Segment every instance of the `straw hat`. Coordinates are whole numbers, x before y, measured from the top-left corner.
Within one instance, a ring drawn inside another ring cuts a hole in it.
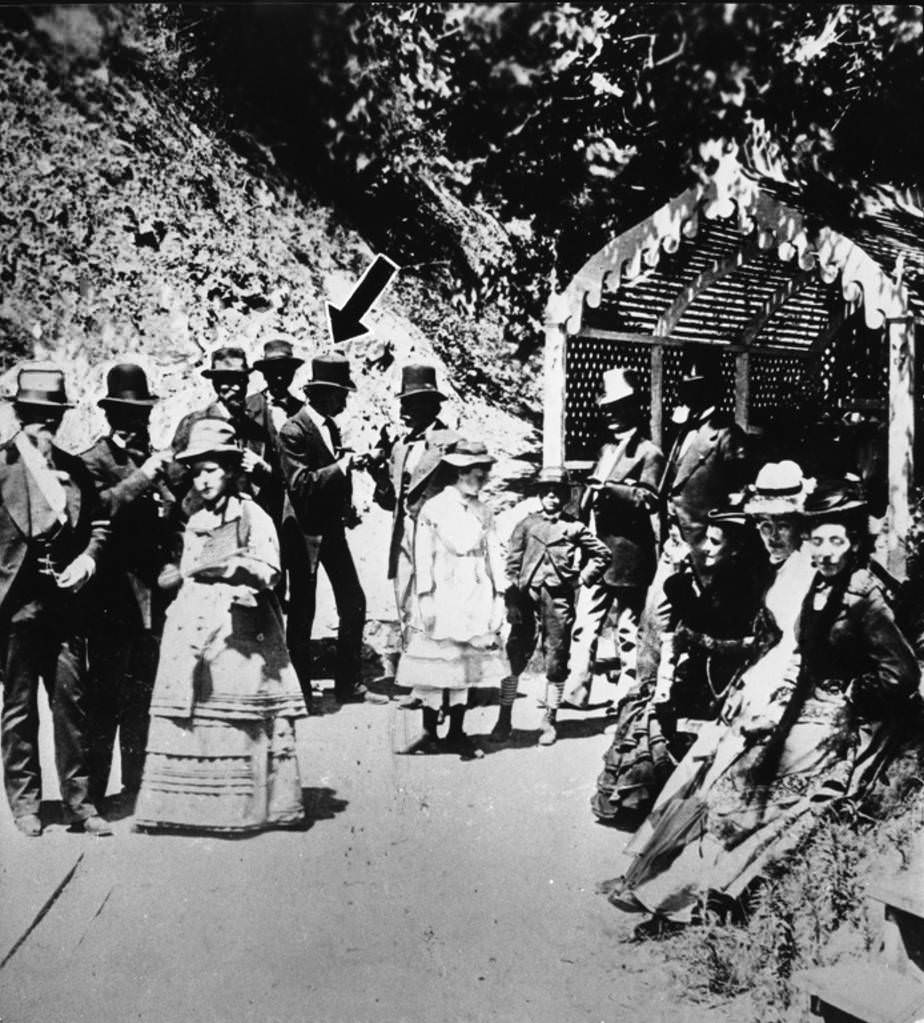
[[[477,465],[492,466],[496,460],[489,454],[486,446],[481,441],[469,441],[461,438],[447,450],[442,459],[444,463],[460,468],[469,468]]]
[[[802,513],[806,497],[814,485],[813,481],[806,480],[799,465],[790,459],[775,463],[768,463],[762,467],[753,485],[748,488],[748,497],[744,505],[744,513],[750,516],[771,515],[789,515]]]
[[[243,452],[236,442],[236,436],[233,426],[226,420],[215,418],[204,418],[194,422],[191,428],[186,448],[175,457],[179,462],[190,462],[214,456],[229,456],[240,457]]]

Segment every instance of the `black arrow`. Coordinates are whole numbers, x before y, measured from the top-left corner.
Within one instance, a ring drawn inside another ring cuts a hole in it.
[[[374,261],[361,278],[347,302],[340,308],[328,303],[327,308],[331,338],[335,345],[368,332],[368,328],[362,323],[362,318],[378,299],[400,267],[384,255],[377,254]]]

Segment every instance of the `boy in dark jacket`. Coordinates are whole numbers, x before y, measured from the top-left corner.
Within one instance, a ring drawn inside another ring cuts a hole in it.
[[[556,716],[567,675],[571,628],[574,620],[576,589],[595,583],[606,570],[610,560],[610,551],[587,527],[563,510],[570,493],[570,479],[563,467],[545,467],[538,474],[537,484],[542,510],[529,515],[516,526],[511,537],[507,559],[507,574],[510,585],[507,592],[508,618],[511,628],[506,647],[512,673],[502,684],[500,713],[491,737],[496,741],[505,741],[510,736],[512,708],[516,695],[519,676],[527,664],[536,645],[538,626],[543,634],[547,678],[546,709],[540,731],[539,744],[550,745],[556,741]]]

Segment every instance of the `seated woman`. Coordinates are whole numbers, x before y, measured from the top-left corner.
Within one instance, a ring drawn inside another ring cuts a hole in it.
[[[203,419],[193,425],[186,450],[176,457],[192,466],[192,485],[204,505],[187,522],[179,567],[169,565],[161,575],[161,586],[180,585],[179,593],[168,611],[153,694],[146,764],[136,809],[136,824],[144,829],[175,828],[236,832],[297,825],[304,819],[294,733],[294,720],[307,714],[299,684],[287,652],[278,602],[273,590],[281,574],[278,540],[271,519],[253,502],[234,493],[233,480],[243,452],[235,445],[233,428],[223,419]]]
[[[729,684],[751,656],[753,623],[766,585],[766,560],[741,512],[725,511],[711,514],[703,549],[706,584],[701,586],[691,568],[678,571],[665,584],[672,608],[672,626],[663,635],[657,686],[640,686],[628,695],[620,709],[613,741],[604,758],[604,768],[591,801],[593,812],[602,821],[615,820],[624,811],[647,810],[691,741],[676,728],[679,717],[710,721],[718,712]]]
[[[673,820],[674,830],[684,838],[668,846],[656,828],[648,846],[631,864],[622,891],[609,899],[622,910],[651,912],[660,919],[688,920],[711,892],[736,900],[767,866],[798,842],[832,801],[861,795],[883,763],[897,719],[905,712],[919,682],[919,670],[912,651],[899,630],[876,577],[864,566],[868,554],[865,504],[850,485],[818,487],[805,503],[815,575],[799,612],[796,653],[759,713],[752,713],[742,727],[746,744],[709,786],[687,801],[683,822]]]
[[[661,854],[665,846],[684,837],[676,832],[679,824],[687,818],[689,796],[696,800],[744,749],[746,724],[754,717],[762,717],[769,697],[778,687],[780,677],[792,659],[796,648],[795,628],[802,602],[814,575],[809,549],[802,540],[804,502],[815,481],[806,480],[795,461],[765,464],[747,493],[743,512],[754,525],[769,559],[769,584],[754,623],[754,645],[751,665],[732,681],[716,720],[700,728],[693,744],[664,785],[651,812],[626,847],[629,854]],[[659,833],[657,842],[651,839],[656,826]]]

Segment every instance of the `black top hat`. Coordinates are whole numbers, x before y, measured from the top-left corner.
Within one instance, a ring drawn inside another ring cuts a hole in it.
[[[96,403],[101,407],[151,407],[159,400],[158,396],[150,393],[146,376],[144,370],[136,364],[124,363],[113,366],[107,374],[107,394]]]
[[[248,366],[246,352],[241,347],[226,346],[215,349],[211,354],[211,367],[202,371],[202,376],[210,378],[219,373],[228,374],[249,375],[252,369]]]
[[[253,365],[255,369],[260,370],[276,368],[287,366],[294,368],[303,364],[305,360],[293,355],[293,345],[285,339],[274,339],[264,343],[263,357],[255,361]]]
[[[64,374],[62,370],[52,367],[47,368],[25,367],[19,370],[17,382],[17,393],[11,398],[16,406],[26,406],[58,407],[62,410],[75,407],[67,399]]]
[[[312,378],[305,384],[306,389],[313,387],[330,387],[345,390],[356,390],[355,386],[350,376],[350,363],[345,357],[336,355],[317,356],[312,359]]]
[[[717,352],[698,352],[691,355],[684,364],[680,383],[707,382],[716,382],[720,379],[721,369],[721,362]]]
[[[836,519],[845,514],[855,514],[866,508],[866,500],[860,480],[847,478],[835,480],[820,480],[813,491],[805,498],[804,515],[816,521],[827,518]]]
[[[398,395],[398,399],[420,394],[429,394],[441,399],[447,397],[439,391],[436,384],[436,372],[433,366],[421,364],[412,364],[402,367],[401,387]]]

